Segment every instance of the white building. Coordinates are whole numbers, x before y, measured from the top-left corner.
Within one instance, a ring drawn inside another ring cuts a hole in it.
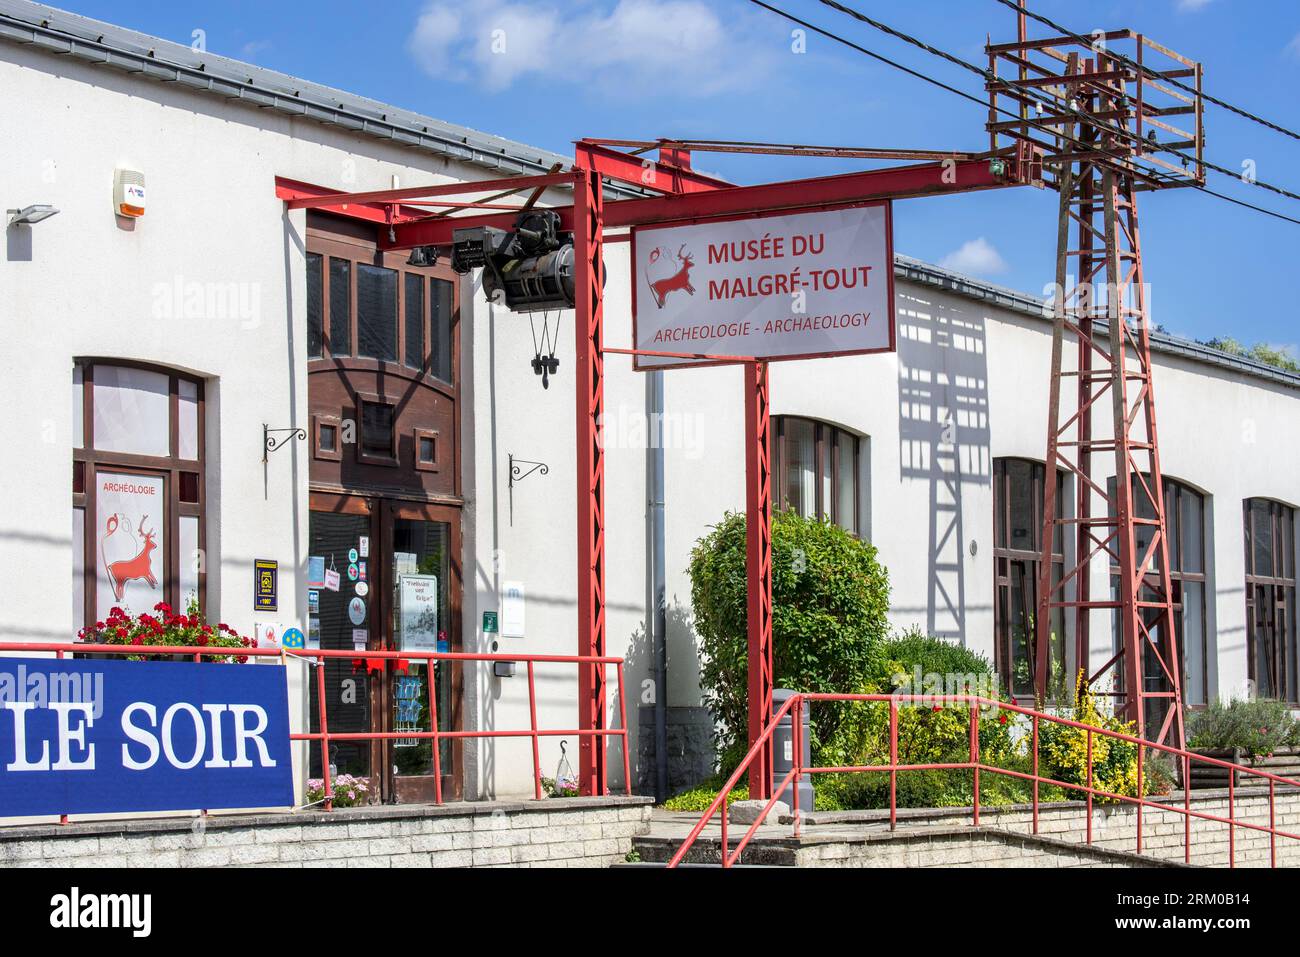
[[[286,208],[276,185],[346,192],[544,172],[566,158],[197,50],[20,0],[0,0],[0,127],[0,165],[6,209],[49,203],[59,212],[41,223],[8,227],[0,283],[6,331],[0,366],[8,414],[0,420],[6,494],[0,497],[0,575],[14,586],[0,609],[0,640],[66,641],[119,601],[106,569],[123,541],[153,535],[156,585],[132,576],[117,585],[133,612],[197,595],[208,615],[248,634],[269,624],[318,631],[325,648],[380,647],[392,640],[395,577],[435,574],[440,627],[450,650],[566,654],[577,652],[572,314],[561,317],[560,370],[544,391],[528,366],[535,353],[528,318],[488,305],[475,279],[376,252],[376,225]],[[896,265],[898,353],[773,365],[779,496],[801,510],[823,512],[876,544],[892,578],[892,621],[967,643],[1012,677],[1036,551],[1035,482],[1041,488],[1051,328],[1037,300],[901,257]],[[1297,701],[1294,506],[1300,502],[1300,377],[1168,337],[1156,336],[1156,386],[1163,466],[1174,490],[1189,704],[1259,690]],[[691,546],[725,510],[744,508],[741,370],[718,367],[663,375],[669,733],[687,755],[673,764],[673,785],[707,772],[709,719],[700,706],[686,567]],[[647,417],[655,408],[654,380],[615,355],[606,360],[608,653],[626,657],[634,777],[652,787],[654,756],[643,692],[651,678],[653,610]],[[525,682],[472,662],[447,669],[438,689],[444,730],[526,729],[530,720]],[[444,786],[464,798],[532,792],[531,742],[521,738],[445,743]],[[374,678],[342,661],[327,669],[331,730],[401,730],[396,677]],[[428,800],[432,780],[427,748],[339,746],[338,769],[376,776],[386,799]],[[576,683],[571,667],[538,668],[540,726],[573,727]],[[627,247],[608,249],[607,344],[631,344]],[[137,219],[114,214],[116,171],[144,174],[147,212]],[[254,612],[255,561],[278,562],[278,609]],[[316,704],[303,683],[305,666],[291,665],[292,717],[307,729]],[[522,584],[523,635],[483,633],[483,612],[499,612],[507,626],[521,605],[502,599]],[[560,740],[543,740],[544,774],[560,762]],[[304,749],[300,775],[319,773]],[[339,591],[316,584],[337,571]],[[1094,595],[1110,587],[1098,567]],[[572,201],[557,189],[542,202]]]

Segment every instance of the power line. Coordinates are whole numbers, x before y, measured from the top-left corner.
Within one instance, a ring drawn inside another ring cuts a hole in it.
[[[1198,95],[1205,100],[1251,121],[1296,140],[1300,140],[1300,134],[1253,113],[1214,97],[1176,79],[1159,76],[1157,72],[1122,54],[1109,53],[1107,54],[1131,67],[1141,70],[1145,74],[1170,85]],[[1043,16],[1020,6],[1016,0],[996,0],[999,2],[1051,28],[1080,42],[1091,43],[1091,40],[1064,27]]]
[[[819,0],[822,4],[828,7],[893,36],[981,76],[988,82],[995,79],[988,71],[939,49],[915,37],[881,23],[852,8],[833,0]],[[1144,147],[1149,150],[1167,153],[1182,159],[1187,163],[1198,163],[1208,169],[1242,182],[1238,172],[1168,146],[1155,143]],[[1040,102],[1049,104],[1094,125],[1098,125],[1095,119],[1085,111],[1041,97],[1029,90],[1024,89],[1023,93]],[[1300,200],[1300,194],[1270,183],[1256,179],[1249,183],[1293,200]],[[1070,34],[1085,44],[1091,44],[1091,40],[1076,34]],[[1119,134],[1135,140],[1135,135],[1125,130]],[[1108,54],[1118,60],[1128,59],[1118,54]]]
[[[965,91],[908,67],[821,27],[761,0],[748,1],[817,34],[847,47],[923,81],[974,103],[984,109],[988,109],[988,102]],[[1193,188],[1220,199],[1299,225],[1300,220],[1217,192],[1197,184]],[[1044,127],[1033,119],[1024,117],[1000,107],[995,107],[996,111],[1025,122],[1040,129]],[[1082,142],[1049,127],[1049,132],[1076,146],[1084,146]],[[969,69],[985,75],[983,70],[949,55],[945,55]],[[929,47],[911,37],[907,42]],[[1122,158],[1119,154],[1109,153],[1116,159]],[[907,36],[890,30],[901,38]]]

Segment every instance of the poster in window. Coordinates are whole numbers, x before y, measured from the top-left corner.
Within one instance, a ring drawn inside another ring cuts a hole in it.
[[[407,651],[438,651],[438,581],[436,575],[399,575],[400,649]]]
[[[165,549],[165,479],[161,476],[102,471],[96,473],[96,596],[97,618],[104,619],[115,605],[134,614],[152,611],[155,604],[165,599],[163,564]]]

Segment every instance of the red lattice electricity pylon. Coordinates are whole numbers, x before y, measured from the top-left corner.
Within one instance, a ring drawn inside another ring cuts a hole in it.
[[[1117,697],[1117,709],[1137,726],[1138,737],[1182,746],[1182,675],[1177,635],[1180,600],[1172,582],[1156,424],[1149,328],[1149,295],[1144,280],[1136,201],[1141,191],[1203,184],[1201,66],[1131,31],[1027,40],[1023,13],[1017,42],[989,45],[990,134],[994,149],[1008,138],[1042,153],[1044,181],[1059,191],[1052,367],[1048,405],[1047,469],[1032,661],[1037,693],[1046,700],[1071,669],[1079,669],[1090,688]],[[1111,611],[1117,622],[1111,653],[1095,668],[1090,642],[1094,611]],[[1073,514],[1058,502],[1053,473],[1060,468],[1074,483]],[[1104,557],[1110,593],[1094,596],[1093,564]],[[1067,615],[1075,633],[1073,663],[1064,654]],[[1188,95],[1166,82],[1174,78],[1199,92]],[[1063,566],[1053,564],[1053,554],[1065,557]]]

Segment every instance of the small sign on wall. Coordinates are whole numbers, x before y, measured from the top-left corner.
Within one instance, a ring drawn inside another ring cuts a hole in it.
[[[503,582],[500,633],[502,637],[521,638],[525,636],[525,585],[521,582]]]
[[[277,597],[278,562],[273,560],[255,559],[254,564],[254,611],[276,611],[278,606]]]

